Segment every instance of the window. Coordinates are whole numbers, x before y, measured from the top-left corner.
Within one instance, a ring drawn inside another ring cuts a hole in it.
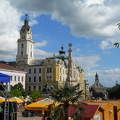
[[[21,82],[23,82],[24,77],[22,76]]]
[[[50,69],[50,74],[52,72],[52,68],[48,68]]]
[[[29,74],[31,74],[31,69],[29,69]]]
[[[21,45],[21,48],[25,47],[24,46],[23,42]]]
[[[21,51],[21,55],[23,56],[23,51]]]
[[[41,90],[41,86],[39,86],[39,90]]]
[[[36,77],[34,75],[34,82],[36,82]]]
[[[41,76],[39,76],[39,82],[41,82]]]
[[[39,68],[39,73],[41,73],[41,68]]]
[[[33,89],[36,90],[36,86],[33,86]]]
[[[28,90],[31,91],[31,86],[29,86]]]
[[[20,76],[18,76],[18,81],[20,81]]]
[[[61,76],[60,77],[60,81],[62,81]]]
[[[31,77],[29,77],[29,82],[31,82]]]
[[[34,73],[36,73],[36,68],[34,68]]]
[[[52,76],[47,76],[47,80],[52,80]]]
[[[14,81],[16,81],[16,76],[14,76]]]
[[[47,73],[51,73],[52,72],[52,68],[48,67],[47,69]]]

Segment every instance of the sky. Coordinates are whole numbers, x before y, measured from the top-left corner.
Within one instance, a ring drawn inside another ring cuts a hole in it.
[[[24,19],[24,15],[27,13],[29,16],[30,25],[32,29],[33,36],[33,40],[35,41],[34,53],[36,59],[40,59],[48,57],[53,55],[54,53],[57,54],[62,44],[67,54],[68,48],[68,43],[73,43],[72,49],[73,61],[79,66],[84,69],[85,73],[85,78],[91,86],[94,82],[95,78],[94,78],[96,71],[99,75],[99,79],[102,84],[107,87],[111,87],[115,85],[116,81],[120,84],[120,48],[116,48],[112,45],[116,42],[120,42],[120,32],[117,25],[120,21],[120,13],[119,15],[120,7],[120,1],[118,0],[59,0],[0,0],[0,60],[11,61],[16,59],[17,44],[17,40],[19,37],[19,32],[23,23]]]

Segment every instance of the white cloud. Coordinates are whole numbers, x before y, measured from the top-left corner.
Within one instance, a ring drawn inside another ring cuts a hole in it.
[[[101,84],[102,83],[104,86],[108,87],[111,87],[115,85],[117,80],[119,84],[120,82],[119,83],[120,73],[120,68],[115,68],[111,69],[110,67],[110,69],[96,70],[89,72],[86,74],[86,79],[90,82],[88,83],[93,84],[95,80],[95,76],[96,72],[97,72],[99,76],[99,80]]]
[[[36,42],[35,45],[36,48],[41,47],[43,47],[47,45],[48,42],[49,41],[45,40],[41,42]]]
[[[96,63],[101,59],[100,56],[94,55],[92,56],[86,56],[74,57],[73,60],[76,64],[82,67],[84,68],[82,69],[89,70],[97,66],[98,66],[100,65]]]
[[[45,40],[41,42],[36,42],[35,45],[34,49],[35,57],[35,58],[39,59],[38,58],[40,59],[41,57],[42,59],[48,57],[49,57],[53,54],[52,53],[42,50],[41,51],[41,47],[43,47],[47,45],[48,41],[46,40]]]
[[[44,51],[44,50],[39,49],[35,49],[34,51],[35,55],[35,58],[39,59],[38,58],[40,59],[41,57],[42,59],[48,57],[52,56],[52,53]]]
[[[118,40],[112,39],[108,39],[101,41],[101,42],[99,46],[102,50],[110,49],[114,47],[115,46],[113,46],[115,42],[120,42]]]
[[[104,0],[85,0],[86,5],[90,6],[89,5],[99,4],[102,4],[106,1]]]
[[[0,20],[0,27],[3,29],[0,29],[0,45],[1,43],[0,51],[6,51],[6,47],[10,52],[11,50],[11,57],[9,58],[14,58],[16,57],[12,55],[15,54],[16,48],[16,42],[18,38],[19,34],[19,29],[18,31],[19,25],[21,25],[22,24],[20,20],[22,13],[30,13],[31,25],[37,24],[37,22],[35,19],[36,16],[43,14],[50,14],[52,19],[58,20],[59,21],[63,24],[65,24],[69,26],[72,34],[78,36],[92,37],[96,38],[105,37],[118,37],[118,30],[116,30],[116,24],[119,20],[120,17],[119,12],[120,8],[119,7],[120,2],[116,0],[115,1],[113,5],[112,1],[102,0],[38,0],[15,0],[17,1],[9,0],[1,0],[0,3],[0,15],[1,13]],[[110,48],[111,41],[109,40],[103,39],[105,40],[101,42],[100,47],[102,49]],[[44,44],[47,44],[46,40],[42,43],[36,43],[36,46],[44,46]],[[1,60],[3,58],[1,57],[0,57]],[[4,43],[4,47],[2,46]]]
[[[20,23],[20,18],[21,14],[19,12],[18,13],[16,9],[11,6],[7,0],[0,0],[0,60],[6,60],[15,58],[15,53],[17,45],[16,42],[17,44],[16,40],[17,41],[19,35],[18,31],[18,27],[20,26],[18,26]]]
[[[10,4],[9,0],[0,0],[0,60],[11,60],[15,59],[16,55],[17,47],[17,40],[19,37],[19,29],[21,28],[20,26],[24,23],[20,21],[22,20],[21,19],[22,13],[19,11],[14,7]],[[37,21],[33,18],[36,16],[32,15],[31,16],[30,20],[31,18],[30,25],[32,25],[37,24]]]
[[[14,0],[9,0],[13,6],[15,6],[18,10],[23,11],[25,11],[38,14],[40,15],[43,14],[49,14],[53,17],[51,18],[59,21],[63,24],[65,24],[69,26],[71,30],[71,33],[77,36],[94,37],[107,37],[116,36],[117,32],[115,29],[115,25],[119,20],[120,16],[119,13],[120,9],[119,6],[120,2],[116,1],[112,7],[113,2],[108,0],[33,0],[20,0],[12,1]],[[27,4],[27,8],[26,6]]]

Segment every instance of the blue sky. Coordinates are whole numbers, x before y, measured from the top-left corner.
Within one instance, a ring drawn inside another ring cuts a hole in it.
[[[23,25],[23,21],[25,13],[28,13],[30,18],[30,24],[32,28],[33,35],[33,39],[35,42],[35,57],[38,59],[45,58],[49,56],[53,55],[53,53],[57,54],[62,44],[67,52],[68,48],[68,42],[73,44],[72,50],[73,48],[73,61],[80,66],[85,70],[85,78],[90,82],[88,83],[93,84],[94,80],[95,73],[98,72],[100,78],[100,82],[104,85],[109,87],[114,86],[117,80],[120,84],[120,48],[114,48],[113,45],[114,42],[119,41],[120,32],[117,27],[117,23],[120,21],[120,17],[119,13],[120,9],[119,7],[120,3],[118,0],[102,0],[53,0],[28,0],[18,0],[13,2],[12,0],[0,0],[0,15],[1,13],[0,20],[1,18],[0,25],[1,29],[0,30],[0,60],[6,60],[8,61],[15,60],[16,54],[17,44],[17,40],[19,37],[19,31],[22,25]]]
[[[36,19],[38,23],[37,24],[32,26],[33,34],[33,38],[35,41],[36,42],[40,42],[47,41],[47,45],[40,47],[41,50],[46,51],[52,53],[57,53],[62,45],[64,46],[64,48],[66,51],[67,53],[68,47],[68,43],[72,43],[73,45],[73,57],[88,56],[93,56],[93,60],[94,58],[94,56],[100,56],[100,60],[96,63],[99,65],[95,66],[94,65],[89,69],[90,68],[86,68],[86,64],[82,63],[78,63],[84,70],[85,68],[85,73],[86,73],[92,70],[95,72],[98,72],[99,75],[99,70],[103,70],[115,68],[120,68],[120,64],[119,60],[120,60],[119,52],[120,52],[119,48],[115,48],[112,43],[111,45],[111,49],[104,50],[100,48],[100,43],[102,39],[98,38],[94,39],[85,37],[77,37],[71,34],[71,32],[69,26],[62,24],[58,21],[56,20],[52,20],[50,15],[40,15],[42,16],[38,16]],[[94,80],[94,76],[92,79]],[[107,86],[109,86],[107,82]],[[38,57],[39,59],[39,56],[35,56]],[[114,85],[115,83],[111,84]],[[118,80],[114,81],[115,82]],[[48,46],[49,44],[49,48]],[[104,38],[103,39],[104,41]],[[89,59],[88,60],[89,62]],[[119,84],[119,81],[118,82]]]

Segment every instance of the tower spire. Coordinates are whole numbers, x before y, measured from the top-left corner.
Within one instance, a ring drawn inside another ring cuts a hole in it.
[[[59,52],[59,54],[65,54],[64,48],[62,44],[61,49]]]
[[[24,23],[25,26],[28,26],[29,21],[29,17],[28,14],[25,14],[25,18]]]
[[[97,73],[96,71],[95,80],[95,81],[99,81],[99,78]]]

